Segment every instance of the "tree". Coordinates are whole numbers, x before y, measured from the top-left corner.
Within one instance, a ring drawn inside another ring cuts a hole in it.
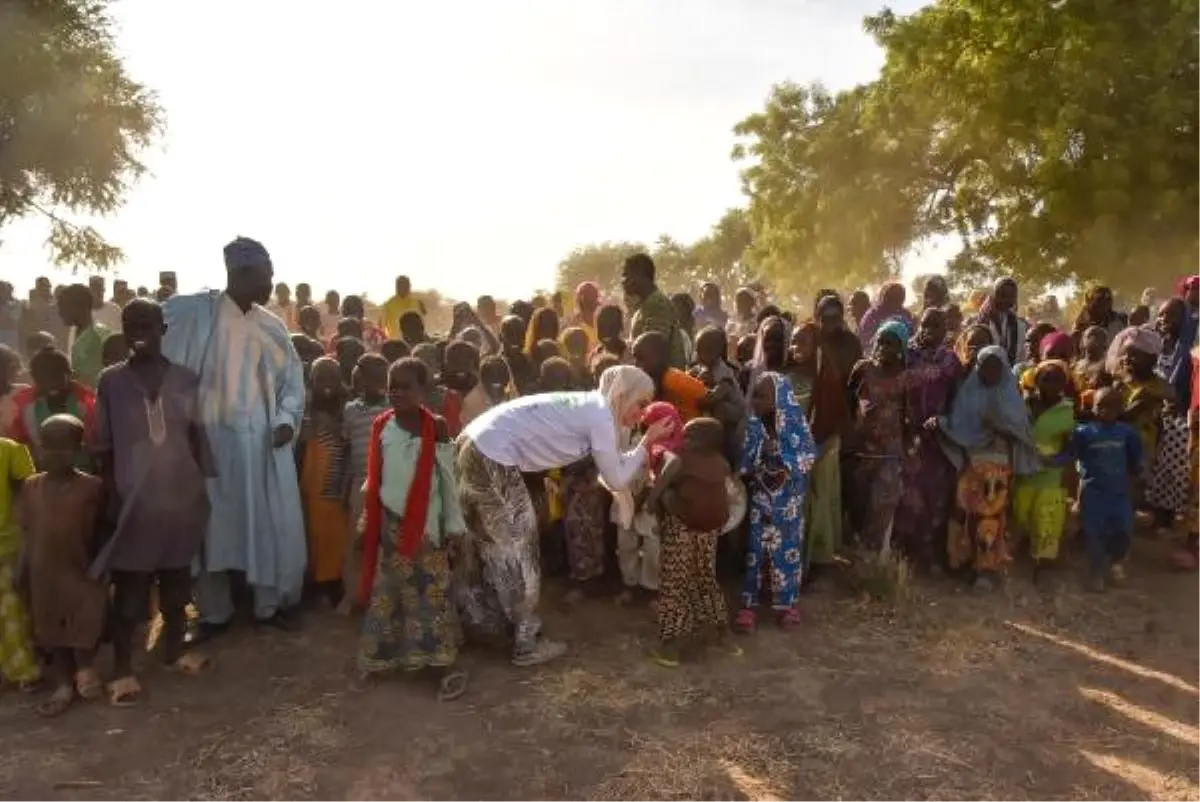
[[[110,214],[119,208],[127,191],[146,169],[139,155],[162,132],[163,114],[153,93],[127,75],[114,47],[113,26],[105,0],[11,0],[0,5],[0,227],[31,214],[42,214],[50,224],[47,244],[57,265],[110,267],[122,258],[120,250],[104,240],[92,226],[73,224],[61,213]]]
[[[866,28],[886,51],[880,79],[841,94],[787,84],[776,87],[764,110],[740,123],[734,158],[748,162],[743,175],[755,241],[751,251],[782,284],[813,284],[813,276],[840,278],[840,285],[869,283],[889,273],[906,250],[930,235],[956,235],[962,248],[947,266],[957,283],[975,286],[1004,272],[1043,286],[1099,279],[1118,287],[1149,284],[1194,268],[1199,254],[1195,221],[1200,213],[1197,186],[1197,0],[1161,0],[1132,4],[1117,0],[938,0],[914,14],[902,18],[887,10],[866,20]]]
[[[745,209],[736,208],[728,210],[712,228],[709,234],[693,244],[690,249],[695,264],[688,279],[688,285],[693,288],[706,280],[717,284],[725,297],[732,297],[738,288],[750,282],[754,276],[754,263],[749,251],[753,238],[749,217]]]
[[[582,281],[593,281],[599,284],[603,294],[610,298],[622,298],[621,270],[624,259],[635,253],[648,251],[645,245],[634,242],[605,242],[577,247],[559,263],[556,272],[555,287],[572,293]]]

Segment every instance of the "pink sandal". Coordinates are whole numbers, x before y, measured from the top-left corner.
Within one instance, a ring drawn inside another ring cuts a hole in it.
[[[756,629],[756,615],[753,610],[746,608],[739,611],[735,619],[734,626],[739,632],[746,633],[753,633]]]
[[[801,622],[801,617],[798,609],[793,607],[782,612],[779,617],[779,626],[785,629],[791,629],[797,627]]]

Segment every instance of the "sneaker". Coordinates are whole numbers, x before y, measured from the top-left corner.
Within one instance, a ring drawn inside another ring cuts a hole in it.
[[[1121,585],[1125,583],[1126,579],[1126,573],[1122,563],[1114,563],[1110,569],[1110,580],[1117,585]]]
[[[513,665],[520,667],[528,667],[542,664],[553,660],[565,654],[567,650],[566,644],[560,641],[555,641],[543,638],[539,638],[533,646],[526,650],[515,653],[512,659]]]

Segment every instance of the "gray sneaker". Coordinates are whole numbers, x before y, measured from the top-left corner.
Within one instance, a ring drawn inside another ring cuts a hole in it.
[[[516,652],[512,659],[513,665],[520,667],[528,667],[543,664],[564,655],[567,650],[566,644],[560,641],[555,641],[543,638],[539,638],[533,646],[526,650]]]

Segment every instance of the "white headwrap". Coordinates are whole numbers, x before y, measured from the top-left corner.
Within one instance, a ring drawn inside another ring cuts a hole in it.
[[[615,365],[605,370],[600,377],[597,389],[607,400],[615,418],[619,421],[622,411],[634,402],[642,400],[650,401],[653,397],[655,389],[652,379],[643,370],[631,365]]]
[[[1106,371],[1115,376],[1121,372],[1123,356],[1128,349],[1132,348],[1156,357],[1162,352],[1163,344],[1161,336],[1147,325],[1139,327],[1129,327],[1119,332],[1112,340],[1106,358]]]

